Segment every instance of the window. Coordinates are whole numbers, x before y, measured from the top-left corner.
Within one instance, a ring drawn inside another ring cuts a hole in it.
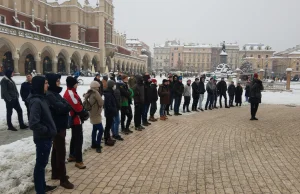
[[[298,68],[297,66],[296,71],[299,71],[299,67]]]
[[[172,56],[174,56],[174,53],[172,53]]]
[[[258,58],[261,58],[261,55],[258,55]]]
[[[251,57],[253,57],[252,53],[250,56]]]
[[[178,53],[179,58],[180,57],[180,53]]]
[[[20,21],[20,28],[26,29],[25,28],[25,22],[24,21]]]
[[[299,65],[299,62],[297,62],[297,65]]]
[[[6,24],[6,17],[1,15],[0,18],[0,23],[5,24]]]
[[[40,33],[40,26],[36,26],[36,31]]]
[[[268,58],[268,55],[266,55],[266,58]]]

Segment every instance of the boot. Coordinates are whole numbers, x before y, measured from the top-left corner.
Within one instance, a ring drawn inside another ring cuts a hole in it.
[[[7,129],[7,130],[14,131],[19,131],[14,127],[12,126]]]
[[[85,169],[86,167],[83,162],[79,162],[81,163],[76,163],[75,166],[76,167],[80,169]]]
[[[173,116],[168,112],[170,111],[167,111],[167,115],[169,116]]]
[[[57,189],[57,186],[52,186],[46,185],[45,189],[45,193],[49,192],[54,191]]]
[[[161,120],[165,121],[167,119],[163,116],[161,116],[160,119]]]
[[[60,183],[60,187],[61,186],[66,189],[73,189],[74,187],[74,185],[72,183],[71,184],[67,178],[65,181]]]
[[[76,158],[72,157],[70,157],[66,160],[69,162],[76,162]]]
[[[135,127],[135,130],[140,131],[142,131],[142,129],[139,125],[139,127]]]
[[[186,105],[183,105],[183,113],[185,113],[185,109]]]
[[[187,112],[191,112],[189,109],[188,105],[187,108]]]
[[[20,129],[27,129],[28,127],[28,126],[24,124],[20,126]]]
[[[156,121],[154,117],[152,116],[150,116],[149,121],[154,122]]]
[[[130,133],[125,129],[127,128],[122,128],[122,130],[121,130],[123,134],[128,135]]]
[[[134,132],[130,130],[129,127],[126,127],[125,130],[127,134],[130,134]]]
[[[116,141],[113,141],[109,136],[109,138],[105,140],[105,145],[110,146],[114,146],[115,142]]]

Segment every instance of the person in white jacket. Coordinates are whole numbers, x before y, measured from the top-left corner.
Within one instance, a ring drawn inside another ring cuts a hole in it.
[[[184,94],[183,92],[184,99],[183,112],[186,113],[184,112],[190,112],[189,107],[190,102],[191,98],[191,80],[189,80],[191,79],[187,80],[187,84],[184,87]],[[186,108],[186,111],[185,110]]]

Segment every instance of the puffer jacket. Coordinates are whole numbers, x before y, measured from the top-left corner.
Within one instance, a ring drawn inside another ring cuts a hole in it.
[[[92,88],[88,90],[88,91],[84,96],[85,100],[89,100],[89,104],[90,103],[92,107],[90,111],[89,110],[90,116],[90,123],[93,124],[98,124],[102,122],[102,115],[101,117],[102,110],[104,103],[104,102],[98,91],[94,88]]]
[[[166,105],[170,103],[170,90],[168,86],[166,85],[162,85],[164,84],[160,85],[158,90],[158,94],[160,98],[160,104],[162,104]]]
[[[6,76],[4,76],[1,81],[1,98],[5,100],[6,101],[10,101],[14,99],[18,99],[19,98],[19,94],[15,83],[12,79],[10,79]]]

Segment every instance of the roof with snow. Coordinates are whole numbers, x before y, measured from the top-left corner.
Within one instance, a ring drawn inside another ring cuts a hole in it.
[[[267,45],[265,46],[264,44],[258,43],[249,43],[244,45],[242,50],[253,51],[272,51],[272,47],[271,47]]]
[[[228,54],[222,50],[220,54],[220,56],[227,56]]]

